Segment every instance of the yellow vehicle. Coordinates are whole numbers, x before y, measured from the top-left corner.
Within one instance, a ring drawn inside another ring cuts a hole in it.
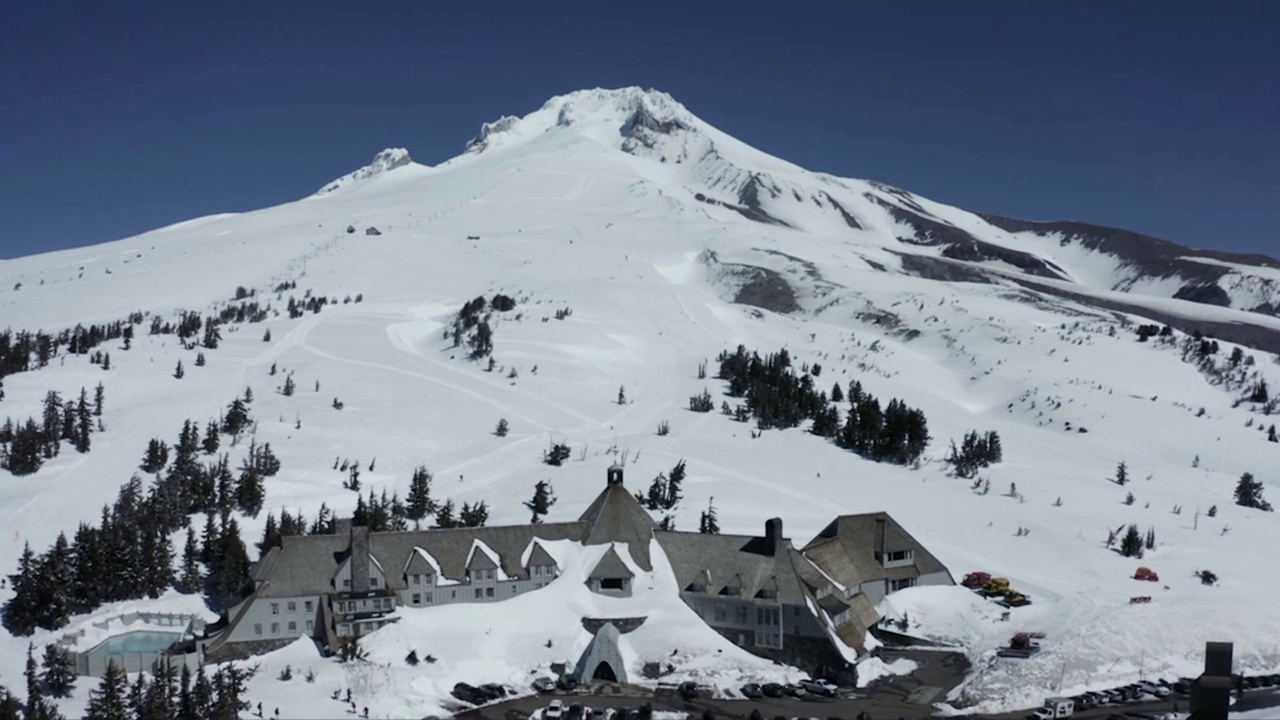
[[[1010,591],[1010,582],[1008,578],[1001,577],[991,578],[983,587],[980,593],[986,597],[994,597],[1004,595]]]

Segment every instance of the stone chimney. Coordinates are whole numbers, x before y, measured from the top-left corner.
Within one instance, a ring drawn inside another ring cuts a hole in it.
[[[772,518],[766,521],[765,530],[766,552],[770,555],[776,555],[782,547],[783,539],[783,524],[781,518]]]
[[[350,567],[351,581],[351,592],[356,593],[367,592],[369,588],[370,573],[369,550],[369,530],[367,526],[360,526],[352,525],[350,549],[351,553]]]
[[[616,463],[608,468],[607,475],[607,486],[623,486],[623,467],[619,464]]]

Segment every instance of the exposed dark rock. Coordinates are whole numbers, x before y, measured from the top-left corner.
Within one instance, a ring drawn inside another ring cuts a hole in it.
[[[627,119],[619,130],[624,137],[632,138],[636,136],[639,128],[662,134],[670,134],[676,130],[688,130],[689,126],[677,118],[672,118],[664,120],[656,117],[652,114],[644,103],[640,103]]]
[[[743,269],[751,278],[739,288],[733,300],[734,303],[748,305],[783,314],[793,312],[800,309],[793,289],[780,274],[769,269],[745,265],[734,266]]]
[[[1198,331],[1205,336],[1238,344],[1267,352],[1280,354],[1280,332],[1271,328],[1245,322],[1211,321],[1186,318],[1159,310],[1134,304],[1076,293],[1040,283],[1025,277],[1009,274],[1006,278],[1024,287],[1048,295],[1070,300],[1086,306],[1133,314],[1173,328],[1188,334]]]
[[[833,208],[838,211],[848,226],[852,228],[860,230],[864,229],[863,227],[853,215],[846,210],[843,206],[827,193],[824,192],[823,195]]]
[[[1075,243],[1089,249],[1114,255],[1144,274],[1156,277],[1179,276],[1198,284],[1212,283],[1230,271],[1230,268],[1196,261],[1187,256],[1207,258],[1218,261],[1280,269],[1280,260],[1257,254],[1241,254],[1210,250],[1194,249],[1168,241],[1127,230],[1070,221],[1037,222],[1020,220],[995,215],[979,213],[980,217],[995,226],[1010,232],[1027,232],[1042,236],[1057,233],[1062,235],[1061,244]]]
[[[792,227],[787,223],[771,216],[758,206],[754,208],[741,206],[711,198],[699,192],[694,195],[695,199],[702,202],[732,210],[753,221],[786,227]],[[754,199],[756,195],[752,194],[748,196]]]
[[[928,246],[945,246],[942,252],[943,256],[955,260],[974,262],[998,260],[1012,265],[1029,274],[1056,279],[1070,280],[1067,273],[1055,265],[1035,255],[995,245],[978,239],[962,229],[906,209],[867,193],[866,197],[888,210],[895,220],[911,227],[914,232],[913,238],[897,238],[909,244]]]
[[[931,280],[950,282],[968,282],[989,284],[993,282],[987,274],[978,269],[956,262],[943,259],[904,253],[895,253],[901,259],[903,272],[918,277]]]
[[[505,116],[492,123],[483,123],[479,134],[465,145],[465,151],[473,151],[478,152],[483,150],[488,146],[490,138],[495,135],[509,130],[518,122],[518,118],[511,116]]]
[[[1181,288],[1174,294],[1174,298],[1205,304],[1226,307],[1230,307],[1231,299],[1229,295],[1222,287],[1215,283],[1208,283],[1199,285],[1188,285]]]

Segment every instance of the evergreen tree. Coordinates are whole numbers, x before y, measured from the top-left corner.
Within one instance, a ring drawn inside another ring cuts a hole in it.
[[[51,643],[45,646],[43,658],[43,670],[41,674],[41,682],[45,690],[54,697],[61,698],[68,697],[73,689],[77,678],[76,664],[70,652],[55,643]]]
[[[201,574],[198,564],[200,553],[193,528],[188,525],[182,557],[182,567],[179,580],[183,593],[192,594],[199,592],[202,586]]]
[[[90,446],[90,436],[92,424],[90,407],[86,390],[82,388],[76,408],[76,424],[75,435],[73,443],[76,450],[81,453],[89,452]]]
[[[443,529],[454,528],[460,526],[454,515],[454,504],[451,499],[447,499],[444,503],[438,507],[435,518],[436,527]]]
[[[296,389],[296,385],[293,379],[292,373],[286,377],[286,378],[282,388],[282,394],[286,396],[293,396]]]
[[[192,692],[192,677],[190,667],[184,662],[181,667],[177,693],[176,712],[177,720],[187,720],[199,717],[194,706]]]
[[[40,567],[39,561],[27,542],[19,559],[17,572],[8,576],[9,584],[13,595],[0,611],[4,627],[15,635],[31,635],[38,625],[40,606],[43,601],[39,575]]]
[[[23,476],[33,474],[39,470],[42,464],[45,445],[43,438],[44,434],[36,424],[34,419],[29,418],[23,427],[14,430],[12,439],[9,444],[5,465],[12,475]]]
[[[1155,535],[1154,528],[1149,528],[1144,543],[1145,550],[1153,550],[1155,547]]]
[[[206,365],[206,360],[203,352],[198,352],[194,361],[194,365],[198,367],[202,367]]]
[[[1129,478],[1126,464],[1122,460],[1117,467],[1114,480],[1118,484],[1124,486],[1129,480]]]
[[[1261,482],[1257,481],[1251,473],[1245,472],[1240,479],[1234,493],[1236,504],[1245,507],[1258,509],[1271,512],[1272,508],[1262,497],[1263,487]]]
[[[495,435],[499,437],[503,437],[507,436],[509,430],[509,426],[508,422],[505,418],[501,418],[498,422],[495,431]]]
[[[208,677],[205,673],[202,666],[195,672],[195,678],[190,695],[190,704],[195,713],[188,717],[199,718],[209,718],[213,705],[213,689]]]
[[[838,381],[833,384],[830,396],[830,401],[833,403],[840,403],[844,401],[844,394]]]
[[[1143,554],[1143,539],[1136,525],[1130,524],[1121,542],[1121,554],[1126,557],[1142,558]]]
[[[202,533],[201,546],[199,560],[205,564],[207,568],[211,568],[220,543],[219,527],[216,522],[214,513],[211,511],[206,513],[204,529]]]
[[[102,383],[100,381],[95,389],[93,413],[94,416],[98,417],[102,416],[104,407],[105,397],[105,389]]]
[[[247,385],[245,391],[243,398],[244,403],[247,405],[252,403],[254,398],[251,387]]]
[[[717,518],[717,512],[713,502],[714,498],[709,498],[708,506],[707,510],[701,513],[699,528],[699,532],[703,534],[719,534],[719,528]]]
[[[431,486],[432,476],[425,466],[420,465],[414,470],[407,499],[407,517],[413,521],[420,521],[437,510],[436,505],[431,496]]]
[[[204,438],[202,442],[202,448],[205,453],[212,455],[218,451],[220,444],[220,429],[217,420],[212,420],[207,423]]]
[[[59,393],[50,390],[44,399],[42,416],[43,422],[43,436],[42,451],[45,458],[53,458],[59,454],[60,449],[59,445],[63,434],[63,406]]]
[[[250,419],[245,402],[239,398],[235,398],[230,404],[221,424],[223,432],[236,436],[249,427]]]
[[[230,608],[241,596],[241,592],[249,580],[250,563],[245,546],[241,538],[237,521],[232,517],[226,520],[219,537],[218,554],[213,561],[210,573],[213,584],[213,594],[220,608]]]
[[[619,405],[625,405],[626,403],[625,386],[620,386],[617,397],[616,403]]]
[[[535,491],[532,499],[523,503],[532,512],[531,524],[537,524],[541,522],[541,518],[547,514],[551,506],[557,502],[550,484],[547,480],[539,480],[535,486]]]
[[[251,517],[256,517],[262,507],[265,497],[265,489],[262,475],[246,459],[246,464],[242,467],[237,481],[235,490],[236,506],[244,514]]]
[[[22,715],[22,703],[10,693],[7,688],[0,686],[0,720],[23,720]]]
[[[206,349],[216,349],[221,339],[220,331],[216,320],[210,319],[205,323],[204,330],[203,344]]]
[[[97,688],[91,692],[84,720],[131,720],[127,705],[127,678],[124,672],[113,660],[109,660],[106,672],[102,677]]]
[[[181,360],[178,360],[175,369],[172,376],[176,379],[181,379],[185,376],[185,371]]]
[[[488,510],[487,505],[484,501],[480,501],[472,505],[465,503],[459,513],[459,525],[462,527],[481,527],[486,524],[488,516]]]
[[[27,716],[33,715],[35,711],[43,702],[43,693],[40,680],[37,662],[35,658],[33,644],[29,642],[24,672],[27,692]]]
[[[673,468],[668,476],[666,486],[666,495],[663,505],[664,509],[670,509],[675,507],[679,503],[682,498],[681,488],[686,472],[686,465],[685,461],[682,457]]]

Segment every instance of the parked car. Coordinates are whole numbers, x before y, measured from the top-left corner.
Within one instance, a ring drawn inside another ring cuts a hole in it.
[[[579,703],[574,703],[569,706],[565,716],[566,720],[584,720],[585,710],[584,706]]]
[[[491,701],[499,700],[507,696],[507,689],[502,685],[491,683],[481,685],[478,689]]]
[[[786,694],[782,685],[777,683],[767,683],[762,686],[762,691],[765,696],[773,698],[778,698],[782,697]]]
[[[554,679],[545,676],[537,678],[533,681],[532,686],[535,691],[539,693],[548,693],[554,691],[556,688],[556,683]]]
[[[1145,692],[1160,698],[1168,697],[1172,692],[1168,687],[1149,681],[1139,681],[1138,686]]]
[[[556,682],[557,687],[562,690],[573,690],[578,684],[576,679],[571,675],[560,675]]]
[[[562,700],[554,699],[543,712],[543,720],[562,720],[565,713],[565,706]]]
[[[783,686],[784,694],[797,697],[802,697],[807,694],[805,689],[798,684],[788,683]]]
[[[696,699],[698,696],[698,691],[696,683],[688,681],[679,684],[677,688],[677,692],[683,699],[688,700]]]
[[[761,687],[759,684],[751,683],[742,686],[740,690],[743,696],[749,699],[759,699],[764,695]]]
[[[806,691],[815,695],[820,695],[830,697],[835,697],[838,693],[838,686],[825,679],[804,679],[799,684]]]
[[[487,702],[488,698],[487,694],[477,688],[466,683],[457,683],[452,690],[452,696],[465,703],[476,705],[481,705]]]

